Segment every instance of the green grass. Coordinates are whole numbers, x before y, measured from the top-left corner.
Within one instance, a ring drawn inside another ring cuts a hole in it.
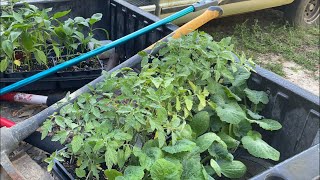
[[[253,25],[249,25],[245,23],[238,25],[236,25],[233,37],[239,50],[245,51],[248,55],[257,56],[257,53],[264,54],[269,53],[273,53],[280,56],[286,60],[293,61],[307,69],[312,71],[316,71],[319,64],[319,56],[320,56],[318,48],[319,48],[319,29],[315,28],[305,29],[295,29],[287,25],[278,25],[272,24],[261,28],[257,20]]]
[[[219,40],[224,37],[231,36],[236,48],[237,53],[244,52],[248,57],[252,57],[256,63],[280,75],[285,76],[281,62],[269,61],[264,58],[273,55],[270,57],[276,56],[283,61],[292,61],[303,67],[304,69],[315,73],[319,67],[319,57],[320,59],[319,42],[320,31],[318,28],[300,29],[296,29],[287,24],[283,19],[281,12],[272,10],[265,10],[263,11],[219,19],[206,25],[201,29],[211,34],[215,40]]]
[[[268,63],[264,65],[265,68],[281,76],[285,76],[285,72],[283,71],[283,67],[282,63]]]

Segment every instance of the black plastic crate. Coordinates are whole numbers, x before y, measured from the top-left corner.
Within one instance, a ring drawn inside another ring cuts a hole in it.
[[[262,114],[267,118],[279,120],[283,127],[280,131],[264,133],[264,139],[272,146],[281,152],[281,158],[279,164],[258,176],[255,176],[256,179],[269,179],[266,177],[276,172],[278,176],[286,179],[289,171],[292,177],[294,173],[299,173],[302,179],[310,179],[311,174],[307,174],[302,171],[298,171],[290,170],[289,167],[298,167],[295,160],[298,153],[306,154],[313,152],[315,147],[319,147],[319,137],[320,107],[319,96],[314,95],[307,91],[291,83],[279,76],[258,66],[256,69],[257,73],[253,73],[249,80],[248,84],[251,89],[266,91],[269,95],[269,102],[266,106]],[[91,6],[98,12],[102,12],[100,8],[107,10],[104,17],[109,26],[104,27],[110,32],[112,39],[116,39],[158,20],[158,18],[148,13],[144,12],[136,7],[126,2],[119,0],[109,0],[105,1],[99,0],[93,2],[102,3],[100,6],[96,5]],[[175,25],[167,25],[145,35],[130,41],[124,45],[115,49],[121,56],[121,62],[137,53],[139,51],[147,47],[153,42],[163,37],[177,28]],[[60,109],[58,107],[51,106],[40,113],[33,118],[44,118]],[[79,95],[85,92],[89,92],[88,86],[83,86],[82,88],[74,92],[70,101],[74,101]],[[94,85],[104,78],[100,76],[89,84]],[[56,168],[59,174],[64,173],[63,167]],[[279,169],[284,164],[286,164],[285,168]],[[301,166],[306,167],[306,164],[298,164]],[[131,66],[128,62],[126,65]]]

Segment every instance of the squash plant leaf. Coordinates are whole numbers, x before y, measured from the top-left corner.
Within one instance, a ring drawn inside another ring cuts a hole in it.
[[[250,72],[243,67],[238,67],[238,69],[234,75],[235,78],[233,82],[232,83],[233,86],[238,87],[246,83],[246,80],[249,79],[249,78],[251,74]]]
[[[196,147],[196,143],[193,142],[189,140],[185,139],[181,140],[178,140],[176,144],[172,146],[168,146],[163,148],[164,151],[169,153],[172,154],[178,153],[181,152],[187,152],[192,150]]]
[[[141,180],[144,176],[144,169],[142,167],[138,166],[129,166],[125,169],[124,174],[125,179],[132,180]]]
[[[214,141],[216,141],[221,142],[221,141],[220,137],[215,134],[216,133],[210,132],[208,133],[206,133],[200,136],[196,139],[196,143],[199,148],[200,146],[200,153],[201,153],[207,150],[211,145]]]
[[[151,178],[155,180],[161,180],[166,179],[170,180],[181,179],[182,171],[183,171],[182,166],[180,163],[177,163],[169,161],[165,159],[158,159],[152,166],[150,172],[151,174]]]
[[[218,176],[221,177],[221,168],[217,162],[213,159],[210,160],[210,165]]]
[[[243,176],[246,172],[247,168],[246,167],[242,162],[234,160],[235,161],[228,162],[230,161],[225,161],[219,162],[219,165],[221,169],[221,173],[225,176],[229,178],[239,178]]]
[[[104,175],[109,179],[107,180],[115,180],[116,178],[116,177],[124,175],[122,173],[114,169],[110,169],[109,171],[108,169],[104,171]]]
[[[193,117],[191,122],[189,122],[189,124],[191,127],[193,132],[195,132],[198,136],[204,133],[208,130],[210,122],[210,117],[208,112],[206,111],[200,111]]]
[[[253,112],[249,109],[247,109],[247,113],[251,118],[259,120],[260,119],[264,118],[264,117],[258,114]]]
[[[244,148],[247,149],[250,154],[256,157],[267,159],[272,159],[270,160],[278,161],[280,156],[280,153],[275,149],[269,145],[264,141],[261,138],[261,134],[255,131],[249,131],[247,135],[247,136],[242,137],[241,141],[243,145]]]
[[[233,104],[226,104],[222,107],[220,106],[216,108],[217,115],[219,116],[222,121],[233,124],[238,124],[241,120],[246,119],[246,115],[240,106],[236,103],[231,103]]]
[[[282,128],[282,125],[277,121],[270,119],[264,119],[260,120],[248,120],[252,123],[255,123],[259,125],[262,128],[266,130],[275,131],[273,130],[278,130]]]
[[[195,180],[193,179],[201,180],[205,180],[204,174],[202,172],[202,164],[200,162],[200,157],[198,158],[193,157],[191,158],[187,158],[182,161],[183,170],[182,174],[181,179],[186,180]]]
[[[267,104],[269,102],[268,95],[263,91],[259,91],[251,90],[247,88],[244,90],[246,94],[250,101],[254,103],[255,104],[259,104],[260,102],[264,104]]]

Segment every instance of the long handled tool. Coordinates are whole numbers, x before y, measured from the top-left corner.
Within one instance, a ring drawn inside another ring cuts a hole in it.
[[[15,170],[13,165],[8,158],[8,154],[18,147],[19,142],[21,141],[38,129],[41,124],[46,120],[48,116],[56,112],[62,107],[68,103],[72,102],[81,94],[86,92],[90,92],[89,86],[84,86],[73,93],[69,95],[68,102],[65,101],[66,98],[55,104],[51,106],[34,116],[22,122],[17,124],[10,128],[3,127],[0,132],[1,134],[0,138],[1,148],[1,165],[4,171],[8,173],[10,177],[13,177],[17,179],[23,179],[23,177],[20,173]],[[207,22],[217,17],[222,14],[221,8],[215,7],[211,7],[206,11],[202,15],[183,26],[178,29],[165,38],[163,39],[164,41],[168,37],[178,38],[182,35],[185,35],[191,32]],[[136,55],[109,71],[110,73],[122,68],[130,66],[131,67],[138,64],[141,60],[140,56]],[[89,85],[94,86],[98,83],[102,81],[105,77],[101,76],[100,77],[89,83]],[[145,51],[149,52],[153,46],[148,47]]]
[[[60,70],[64,69],[80,62],[97,55],[124,43],[143,34],[144,34],[172,21],[188,14],[195,11],[219,4],[217,0],[202,0],[172,15],[168,17],[154,23],[146,27],[132,33],[114,41],[108,44],[88,52],[77,57],[60,64],[29,77],[8,86],[0,89],[0,95],[10,92],[31,83],[52,74]]]

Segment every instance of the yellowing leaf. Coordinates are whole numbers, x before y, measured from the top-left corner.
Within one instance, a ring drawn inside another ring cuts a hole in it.
[[[21,61],[19,60],[14,60],[14,64],[18,66],[21,66]]]

